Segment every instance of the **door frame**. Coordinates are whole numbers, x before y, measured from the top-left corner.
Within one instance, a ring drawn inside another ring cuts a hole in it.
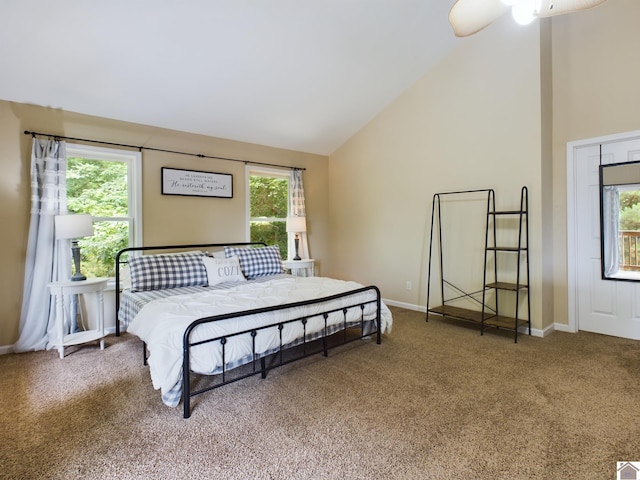
[[[576,213],[577,207],[576,197],[577,187],[576,170],[578,151],[581,148],[622,141],[640,139],[640,130],[568,142],[566,151],[567,171],[567,283],[568,305],[568,326],[567,331],[574,333],[579,330],[579,322],[577,317],[578,307],[578,293],[577,268],[578,264],[577,251],[577,217]]]

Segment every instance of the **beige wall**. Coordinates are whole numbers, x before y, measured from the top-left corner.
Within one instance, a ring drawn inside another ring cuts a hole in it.
[[[599,8],[520,28],[507,16],[481,33],[462,40],[455,51],[402,95],[330,157],[331,271],[339,275],[379,284],[385,297],[411,305],[425,305],[431,200],[433,193],[463,189],[496,188],[498,202],[514,202],[520,185],[530,187],[533,327],[542,330],[567,323],[566,168],[566,145],[568,141],[640,129],[640,91],[638,87],[640,34],[635,23],[640,16],[640,3],[635,0],[611,0]],[[477,275],[477,260],[461,257],[457,263],[461,275]],[[462,237],[449,239],[453,250],[463,251],[466,242]],[[406,280],[414,283],[411,291],[405,290]],[[469,232],[478,226],[470,223],[466,227]]]
[[[553,120],[553,194],[554,202],[552,222],[554,235],[553,253],[555,258],[553,279],[554,297],[554,318],[557,323],[566,324],[568,312],[567,279],[567,209],[566,205],[567,181],[566,146],[567,142],[636,130],[640,129],[640,31],[637,25],[640,14],[640,3],[636,0],[611,0],[596,9],[577,15],[558,17],[553,21],[553,99],[554,103]]]
[[[531,216],[531,265],[534,326],[542,329],[542,276],[541,191],[542,163],[540,28],[517,29],[512,22],[502,20],[491,28],[461,42],[455,51],[429,72],[330,157],[331,270],[341,276],[379,285],[385,298],[412,305],[426,305],[427,271],[432,198],[435,193],[474,189],[495,188],[498,208],[513,208],[519,205],[521,186],[529,187]],[[459,228],[445,239],[451,258],[447,270],[461,282],[481,286],[484,239],[484,203],[466,219],[464,209],[442,221],[460,223]],[[412,281],[412,290],[406,290],[406,281]],[[354,189],[349,179],[356,179]]]
[[[127,144],[216,156],[252,160],[258,162],[307,168],[303,175],[307,203],[309,243],[312,255],[319,259],[319,269],[322,270],[322,260],[328,256],[328,162],[327,157],[230,141],[76,114],[53,109],[0,101],[0,195],[0,220],[6,231],[0,239],[0,261],[3,267],[0,277],[0,346],[14,343],[18,335],[19,320],[30,209],[30,152],[31,138],[22,132],[26,130]],[[244,241],[246,231],[245,164],[241,163],[156,152],[143,149],[143,235],[145,244],[217,242]],[[164,166],[233,174],[234,199],[164,196],[160,192],[160,169]]]

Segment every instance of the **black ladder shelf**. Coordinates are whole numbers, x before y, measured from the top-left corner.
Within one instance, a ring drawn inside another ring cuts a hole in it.
[[[485,327],[512,330],[514,334],[514,341],[517,342],[519,331],[524,327],[531,336],[530,316],[529,271],[528,189],[524,185],[521,190],[520,206],[518,210],[497,211],[495,204],[495,193],[493,189],[489,189],[436,193],[433,198],[432,208],[431,237],[429,255],[427,298],[427,322],[430,313],[476,323],[480,325],[480,333],[484,335]],[[482,286],[478,291],[466,292],[445,279],[442,248],[442,214],[441,205],[443,197],[451,195],[469,195],[486,194],[486,225],[484,251],[484,266]],[[434,234],[437,234],[439,258],[441,306],[428,307],[431,293]],[[517,245],[501,246],[497,244],[497,231],[502,219],[510,219],[511,224],[515,218],[517,225]],[[506,273],[498,268],[498,259],[503,253],[515,256],[515,272],[511,272],[511,281],[498,280]],[[500,311],[502,292],[511,292],[515,297],[513,304],[514,316],[502,315]],[[467,308],[454,305],[462,299],[477,306],[477,308]],[[521,299],[526,296],[526,318],[522,316]],[[446,298],[444,286],[456,292],[455,296]]]

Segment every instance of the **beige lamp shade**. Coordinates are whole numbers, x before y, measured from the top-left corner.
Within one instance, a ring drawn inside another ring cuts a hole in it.
[[[62,215],[56,215],[54,220],[55,228],[55,238],[59,240],[66,239],[73,239],[91,236],[94,235],[92,216],[89,214],[66,214]]]
[[[286,231],[292,233],[301,233],[306,232],[306,217],[302,216],[288,216],[286,222]]]

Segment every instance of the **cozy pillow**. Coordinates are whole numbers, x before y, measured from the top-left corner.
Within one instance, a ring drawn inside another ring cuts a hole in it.
[[[238,257],[243,275],[249,280],[259,277],[283,273],[283,268],[278,245],[259,248],[244,248],[226,247],[224,248],[227,258],[234,256]]]
[[[208,285],[212,286],[224,282],[244,282],[246,280],[241,271],[239,260],[237,256],[222,259],[205,256],[202,259],[207,273],[208,281]]]
[[[131,278],[131,291],[143,291],[192,286],[206,286],[208,283],[206,270],[202,261],[203,253],[188,253],[184,254],[144,255],[132,258],[129,262]]]
[[[120,272],[119,281],[120,279],[120,288],[124,290],[125,289],[130,289],[131,287],[131,280],[130,267],[127,263],[125,265],[121,267]]]

